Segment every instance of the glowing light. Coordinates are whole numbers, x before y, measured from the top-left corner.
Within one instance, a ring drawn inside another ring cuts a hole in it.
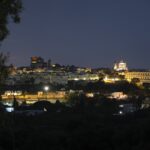
[[[80,79],[76,78],[73,80],[77,81]]]
[[[49,86],[45,86],[44,89],[46,92],[49,90]]]
[[[6,111],[9,112],[13,112],[14,110],[14,108],[12,107],[6,107]]]
[[[119,111],[120,116],[122,114],[124,113],[121,111]]]
[[[103,78],[104,82],[109,83],[113,83],[120,80],[119,78],[110,78],[107,76],[105,76],[104,80]]]
[[[120,108],[123,108],[125,106],[123,105],[119,105]]]
[[[86,93],[86,97],[93,98],[94,97],[94,93]]]

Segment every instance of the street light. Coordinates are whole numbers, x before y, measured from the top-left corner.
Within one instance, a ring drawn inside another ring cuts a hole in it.
[[[44,89],[47,93],[49,89],[49,86],[45,86]]]
[[[49,86],[44,86],[44,90],[46,93],[46,101],[47,99],[47,94],[49,90]]]

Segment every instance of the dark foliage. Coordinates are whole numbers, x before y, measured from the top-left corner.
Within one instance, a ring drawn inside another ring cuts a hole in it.
[[[1,149],[7,150],[16,149],[23,150],[27,149],[32,150],[51,149],[56,150],[76,150],[91,149],[98,150],[102,149],[107,150],[139,150],[143,149],[145,150],[149,150],[150,146],[149,134],[150,132],[149,125],[150,127],[150,110],[141,111],[136,113],[122,116],[108,116],[103,113],[87,112],[81,112],[75,113],[70,110],[70,112],[66,112],[56,113],[58,112],[44,113],[43,115],[33,116],[29,116],[9,114],[0,113],[0,121],[1,119],[0,128],[0,145]],[[50,105],[45,102],[40,102],[44,105]],[[39,105],[38,103],[34,105]]]
[[[126,81],[119,81],[114,84],[115,83],[105,83],[101,81],[94,82],[90,82],[86,83],[83,81],[74,82],[76,81],[70,81],[68,84],[68,89],[79,90],[84,90],[86,92],[97,92],[108,93],[112,92],[121,91],[125,93],[137,93],[140,89],[135,85],[131,83],[129,83]]]
[[[15,23],[19,23],[20,21],[20,17],[19,15],[22,9],[22,5],[21,0],[0,0],[0,41],[4,40],[8,34],[9,33],[8,26],[7,26],[10,21],[13,21]]]

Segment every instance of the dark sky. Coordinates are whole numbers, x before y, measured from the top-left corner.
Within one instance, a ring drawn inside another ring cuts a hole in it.
[[[127,61],[129,68],[150,68],[150,0],[23,0],[24,6],[24,10],[22,14],[22,20],[19,25],[11,24],[9,25],[11,33],[9,37],[4,41],[0,51],[10,52],[10,62],[18,66],[23,65],[28,65],[30,62],[30,57],[34,55],[37,56],[41,56],[46,59],[51,58],[53,63],[68,64],[90,67],[112,67],[113,61],[122,59]]]

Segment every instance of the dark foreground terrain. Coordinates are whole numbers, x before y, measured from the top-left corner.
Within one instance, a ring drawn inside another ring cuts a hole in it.
[[[134,114],[118,116],[118,115],[113,116],[109,115],[106,116],[98,113],[78,112],[61,112],[63,113],[56,112],[46,113],[39,115],[33,116],[29,116],[17,114],[11,114],[1,113],[0,118],[0,150],[13,150],[11,149],[20,150],[42,150],[46,149],[55,150],[88,150],[86,149],[95,150],[150,150],[150,110],[145,110],[145,111],[134,113]]]

